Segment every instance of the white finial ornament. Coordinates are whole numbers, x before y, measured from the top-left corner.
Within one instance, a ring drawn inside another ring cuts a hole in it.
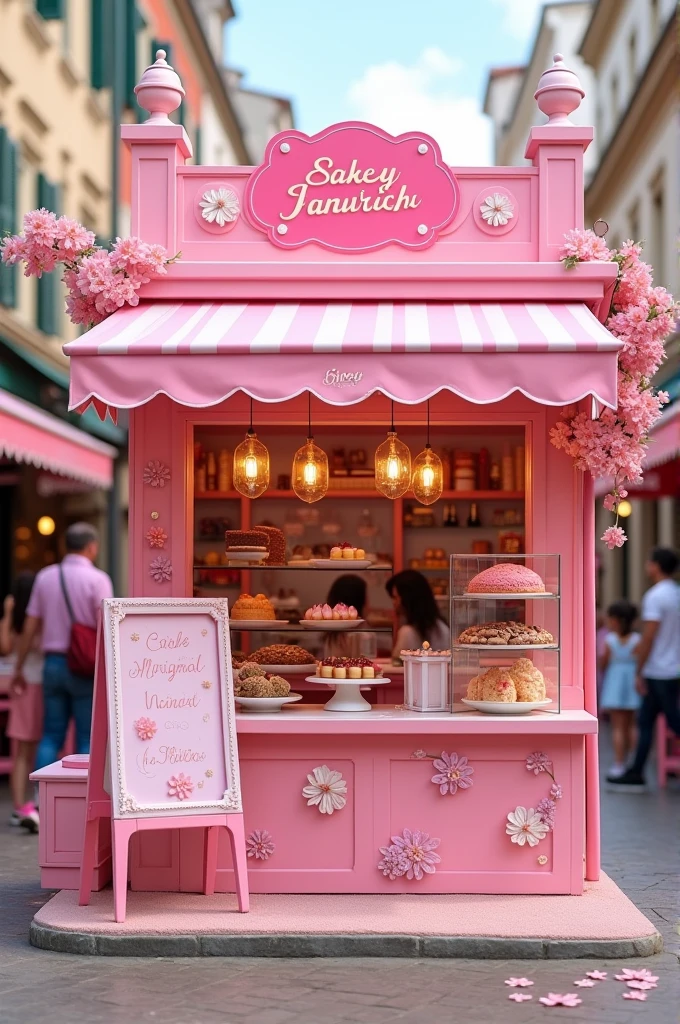
[[[179,77],[172,67],[166,61],[166,51],[162,49],[157,49],[155,63],[146,68],[134,90],[140,106],[150,113],[147,124],[171,124],[168,114],[179,107],[185,94]]]
[[[542,73],[534,97],[540,110],[548,116],[548,124],[552,126],[570,125],[569,115],[578,108],[585,93],[576,74],[565,66],[563,54],[555,53],[553,59],[553,66]]]

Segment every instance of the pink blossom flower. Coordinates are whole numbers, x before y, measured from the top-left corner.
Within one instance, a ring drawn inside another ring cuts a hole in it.
[[[507,998],[518,1003],[534,999],[532,995],[527,993],[510,993]]]
[[[144,466],[143,475],[143,481],[152,487],[157,488],[163,488],[170,477],[170,468],[159,460],[151,460]]]
[[[409,862],[403,850],[393,844],[386,847],[380,847],[380,852],[384,855],[377,866],[380,871],[391,880],[393,880],[406,874],[409,867]]]
[[[48,273],[54,270],[57,262],[57,254],[55,249],[39,246],[27,246],[24,258],[25,262],[24,276],[41,278],[43,273]]]
[[[19,261],[25,259],[27,250],[25,241],[20,235],[12,235],[7,237],[0,242],[0,247],[2,251],[2,261],[8,265],[14,265]]]
[[[639,970],[624,968],[620,974],[615,975],[616,979],[620,981],[639,980],[645,980],[653,982],[658,982],[658,976],[653,975],[647,968],[639,969]]]
[[[432,783],[439,785],[441,795],[451,794],[455,795],[458,789],[469,789],[473,784],[471,777],[474,772],[474,768],[468,766],[468,759],[464,756],[459,756],[454,752],[450,754],[442,751],[441,758],[433,759],[433,766],[437,772],[431,779]]]
[[[597,969],[592,971],[586,972],[586,977],[590,978],[597,981],[606,980],[607,976],[607,972],[598,971]]]
[[[549,831],[553,831],[555,822],[555,815],[556,805],[554,800],[550,798],[544,798],[537,803],[536,808],[536,812],[544,823],[548,826]]]
[[[164,548],[166,542],[168,538],[166,531],[161,527],[151,527],[145,536],[151,548]]]
[[[170,580],[172,576],[172,565],[169,559],[159,555],[151,561],[149,568],[149,575],[153,578],[155,582],[160,583],[166,582]]]
[[[534,752],[526,758],[525,763],[527,770],[537,775],[543,772],[549,772],[552,768],[552,761],[545,752]]]
[[[583,979],[574,981],[574,985],[578,987],[593,987],[598,983],[588,978]]]
[[[147,717],[141,717],[133,723],[133,725],[137,732],[139,739],[146,741],[151,740],[157,731],[157,727],[156,722]]]
[[[251,832],[246,842],[247,856],[259,860],[266,860],[275,852],[275,846],[271,834],[266,830],[260,830],[258,829]]]
[[[616,547],[621,547],[627,539],[627,536],[621,527],[612,526],[607,528],[601,538],[601,539],[611,551]]]
[[[194,785],[190,776],[185,776],[182,772],[176,775],[172,775],[168,781],[168,796],[177,798],[178,800],[183,801],[189,797],[194,789]]]
[[[558,255],[560,260],[569,261],[569,265],[573,266],[576,262],[596,260],[611,260],[611,253],[603,239],[589,229],[584,230],[574,229],[565,233],[565,241]]]
[[[538,1001],[547,1006],[558,1006],[575,1007],[581,1004],[582,1000],[574,993],[561,994],[549,993],[547,997],[541,997]]]
[[[526,987],[533,986],[535,982],[525,977],[518,978],[516,977],[511,977],[506,979],[504,983],[510,987]]]
[[[562,799],[563,793],[562,786],[554,782],[551,788],[550,792],[550,796],[554,801]]]
[[[78,221],[63,216],[58,219],[56,226],[56,239],[59,245],[60,259],[72,261],[81,253],[95,247],[95,237],[94,233],[85,229]]]
[[[629,1000],[646,1001],[647,997],[646,993],[641,991],[627,991],[623,993],[623,998]]]
[[[23,220],[23,233],[31,243],[50,248],[54,245],[57,232],[57,219],[54,213],[43,208],[25,213]]]
[[[626,985],[630,988],[644,991],[652,989],[657,987],[657,983],[649,980],[638,980],[635,979],[631,980],[627,980]]]
[[[435,865],[441,861],[441,857],[433,851],[440,845],[441,840],[437,838],[430,838],[429,834],[415,830],[411,830],[404,828],[402,836],[392,836],[392,843],[402,851],[408,863],[406,878],[419,880],[423,879],[423,873],[433,874],[436,870]]]

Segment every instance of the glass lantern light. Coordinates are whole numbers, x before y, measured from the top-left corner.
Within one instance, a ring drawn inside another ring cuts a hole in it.
[[[391,426],[386,439],[377,448],[375,454],[375,475],[376,489],[386,497],[396,499],[402,496],[409,488],[411,484],[411,454],[407,445],[399,440],[394,424],[394,403],[392,402]]]
[[[443,490],[443,466],[440,458],[432,449],[430,443],[430,427],[429,404],[428,400],[427,405],[427,439],[426,446],[415,459],[413,469],[413,489],[415,497],[422,504],[429,505],[438,500]]]
[[[327,454],[314,443],[311,426],[311,393],[308,393],[308,436],[305,444],[297,450],[293,459],[292,474],[292,486],[295,493],[301,500],[310,503],[316,502],[325,496],[328,490],[329,470]]]
[[[270,472],[270,462],[268,449],[258,438],[253,429],[252,416],[253,403],[251,398],[250,405],[250,425],[245,438],[235,449],[233,460],[233,483],[236,490],[243,495],[250,498],[256,498],[262,495],[269,486]]]

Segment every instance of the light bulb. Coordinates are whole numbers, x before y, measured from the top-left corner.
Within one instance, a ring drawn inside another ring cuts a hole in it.
[[[435,478],[435,474],[433,469],[430,465],[423,467],[422,478],[423,488],[431,489],[434,483]]]
[[[399,460],[395,458],[389,458],[387,464],[387,475],[390,480],[394,481],[398,480],[400,473],[400,467]]]
[[[408,489],[411,482],[411,455],[407,445],[400,441],[395,431],[389,431],[386,440],[379,445],[375,453],[375,473],[376,489],[385,496],[391,499],[400,498]]]
[[[292,467],[292,486],[296,495],[304,501],[312,503],[322,498],[327,493],[329,474],[328,459],[326,453],[314,443],[314,439],[310,436],[302,447],[295,454]]]
[[[249,430],[244,440],[235,448],[233,462],[233,481],[235,489],[240,493],[249,498],[256,498],[263,494],[269,485],[270,464],[268,451],[266,447],[257,437],[254,431]]]
[[[316,465],[311,462],[307,462],[304,467],[303,474],[303,479],[306,486],[315,487],[317,480],[317,472]]]
[[[245,475],[251,481],[256,479],[258,474],[258,466],[257,459],[253,456],[248,456],[245,460]]]
[[[443,468],[441,460],[428,443],[425,448],[415,459],[413,473],[413,489],[416,499],[421,503],[427,505],[434,503],[441,496],[443,488]]]

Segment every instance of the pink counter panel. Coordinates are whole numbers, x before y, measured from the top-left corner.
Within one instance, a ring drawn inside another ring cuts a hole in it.
[[[584,890],[585,736],[596,732],[597,721],[585,712],[567,711],[559,715],[537,714],[515,719],[478,715],[420,715],[382,706],[371,713],[336,716],[315,706],[276,715],[238,715],[239,746],[246,831],[267,830],[275,849],[267,860],[249,859],[249,883],[252,893],[383,893],[390,892],[579,894]],[[76,887],[79,840],[83,830],[85,791],[83,773],[51,766],[43,780],[41,851],[44,886]],[[131,851],[130,880],[133,890],[202,892],[203,830],[158,831],[138,835]],[[550,793],[552,779],[546,774],[527,771],[525,758],[538,749],[548,755],[563,795],[557,806],[554,831],[534,847],[514,845],[505,830],[507,814],[518,806],[533,807]],[[381,849],[405,829],[418,830],[440,839],[436,872],[418,880],[388,879],[377,869]],[[301,792],[314,768],[323,765],[340,772],[347,785],[346,805],[329,816],[308,805]],[[431,779],[435,772],[431,758],[444,752],[465,756],[474,770],[472,788],[443,796]],[[227,837],[220,842],[216,891],[234,891]],[[68,868],[58,880],[52,871],[68,833]],[[102,841],[100,859],[108,863],[108,847]],[[103,866],[97,877],[97,889],[104,884]]]

